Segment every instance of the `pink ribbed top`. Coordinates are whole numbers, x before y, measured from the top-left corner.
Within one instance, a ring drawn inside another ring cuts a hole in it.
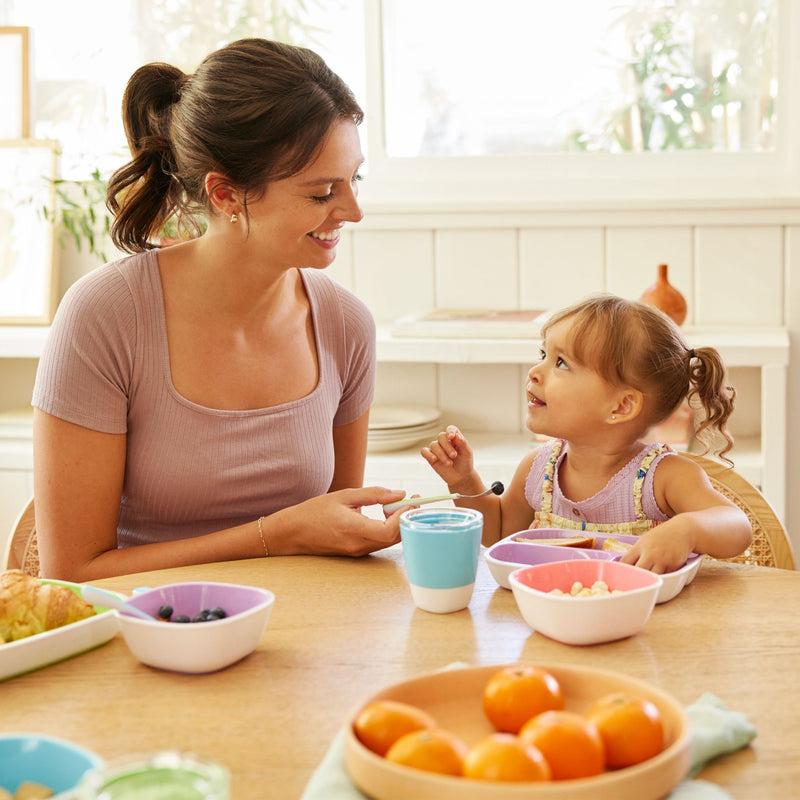
[[[605,487],[591,497],[581,501],[572,501],[562,493],[558,479],[558,472],[568,449],[563,446],[556,462],[552,480],[552,514],[577,523],[606,525],[637,522],[634,488],[638,472],[645,458],[656,445],[647,443],[638,454],[611,478]],[[525,494],[530,506],[537,512],[542,510],[544,478],[555,440],[548,440],[537,451],[526,481]],[[657,505],[653,488],[654,474],[662,458],[672,453],[665,452],[657,455],[648,468],[642,484],[641,502],[643,511],[647,519],[657,523],[670,519]]]
[[[50,414],[96,431],[127,434],[127,459],[118,525],[119,546],[191,537],[241,524],[327,492],[335,469],[331,428],[353,422],[369,409],[373,396],[375,369],[375,329],[372,317],[362,302],[317,270],[300,270],[311,308],[319,366],[319,383],[308,396],[279,406],[249,410],[220,410],[197,405],[178,393],[171,380],[163,298],[156,252],[150,250],[101,267],[73,284],[60,304],[39,364],[32,404]]]

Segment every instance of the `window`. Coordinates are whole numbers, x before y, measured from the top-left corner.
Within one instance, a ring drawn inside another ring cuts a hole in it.
[[[362,197],[367,208],[381,210],[548,207],[622,203],[687,203],[777,200],[800,196],[800,88],[800,58],[789,43],[800,40],[800,15],[793,0],[501,0],[477,5],[448,0],[281,0],[83,0],[68,4],[42,0],[0,0],[0,24],[31,26],[34,136],[62,142],[61,172],[65,178],[85,178],[96,168],[106,175],[127,157],[119,110],[124,83],[136,67],[150,60],[166,60],[190,72],[204,53],[241,36],[275,36],[317,49],[350,85],[368,113],[361,133],[367,159]],[[75,25],[75,8],[80,9],[81,25]]]
[[[554,3],[496,0],[482,7],[460,6],[456,15],[448,0],[367,0],[368,63],[379,65],[383,80],[369,82],[370,170],[363,197],[386,209],[422,202],[427,207],[629,203],[787,198],[798,194],[800,172],[793,146],[797,89],[789,31],[800,26],[790,0],[564,0]]]
[[[392,157],[518,155],[564,151],[633,152],[692,149],[731,152],[773,150],[777,95],[777,0],[738,2],[707,0],[569,0],[547,4],[509,0],[492,0],[491,13],[462,10],[455,25],[449,0],[383,0],[384,104],[387,154]]]
[[[127,148],[121,121],[121,98],[128,78],[138,66],[149,61],[167,61],[190,73],[207,53],[235,39],[251,36],[278,38],[317,49],[348,81],[359,97],[364,97],[363,32],[363,11],[361,0],[284,0],[278,3],[267,0],[139,0],[78,0],[70,4],[47,0],[0,0],[0,25],[26,26],[31,29],[32,136],[39,139],[52,138],[61,143],[60,171],[65,179],[86,179],[96,168],[105,176],[127,159]]]

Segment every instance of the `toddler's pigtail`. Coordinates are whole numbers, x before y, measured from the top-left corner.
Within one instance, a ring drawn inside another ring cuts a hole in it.
[[[725,440],[726,446],[718,452],[724,460],[733,463],[724,455],[733,447],[733,439],[727,429],[726,424],[734,409],[735,389],[727,383],[727,374],[723,361],[715,348],[706,347],[687,351],[687,357],[689,377],[689,389],[688,398],[690,403],[696,398],[705,412],[705,416],[695,432],[698,439],[709,447],[705,434],[710,431],[717,431]]]

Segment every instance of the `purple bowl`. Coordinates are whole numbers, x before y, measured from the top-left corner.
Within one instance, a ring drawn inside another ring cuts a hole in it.
[[[156,616],[161,605],[171,605],[175,616],[184,614],[191,619],[203,610],[219,606],[227,613],[224,618],[206,622],[184,623],[144,619],[115,609],[121,633],[133,655],[151,667],[187,673],[204,673],[224,668],[245,657],[257,647],[263,635],[275,601],[275,595],[268,590],[245,585],[208,582],[172,584],[139,592],[127,600],[136,607]]]
[[[595,539],[595,545],[593,549],[587,548],[561,547],[557,545],[550,545],[563,551],[567,549],[579,549],[589,553],[593,551],[608,552],[602,550],[603,544],[609,537],[618,541],[630,544],[635,543],[639,537],[632,535],[615,534],[590,531],[584,531],[565,529],[547,528],[531,529],[513,534],[502,541],[507,542],[515,541],[519,539],[541,539],[572,538],[579,535]],[[535,544],[533,541],[528,544]]]
[[[168,585],[139,592],[128,598],[127,602],[155,617],[162,605],[172,605],[174,616],[184,614],[191,618],[204,609],[208,609],[218,606],[225,610],[227,618],[250,610],[271,600],[271,593],[265,590],[246,585],[208,582],[189,582]]]
[[[574,530],[542,528],[518,532],[507,537],[486,550],[485,557],[491,573],[499,585],[507,589],[512,590],[510,574],[519,568],[557,561],[587,560],[618,561],[623,553],[602,550],[603,543],[610,537],[626,543],[634,543],[638,540],[637,536],[596,532],[584,532],[595,539],[595,549],[517,541],[522,538],[529,539],[571,538],[582,533]],[[663,582],[656,603],[662,603],[672,599],[694,579],[702,561],[702,556],[692,553],[686,563],[676,571],[662,575]]]

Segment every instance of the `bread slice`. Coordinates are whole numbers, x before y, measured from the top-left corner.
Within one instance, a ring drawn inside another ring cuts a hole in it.
[[[601,549],[605,551],[618,552],[627,552],[632,546],[632,544],[618,540],[612,537],[607,537],[604,542]]]
[[[527,538],[523,537],[515,538],[514,541],[517,542],[563,546],[568,547],[576,547],[594,549],[595,545],[595,538],[584,536],[576,536],[572,537],[536,538]]]

